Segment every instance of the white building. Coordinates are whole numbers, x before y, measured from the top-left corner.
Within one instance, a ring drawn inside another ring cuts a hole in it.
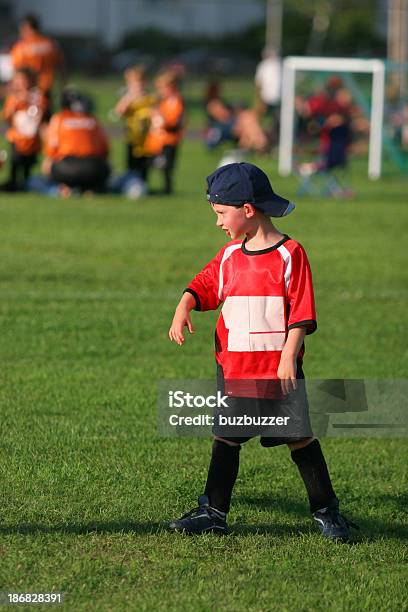
[[[263,0],[8,0],[16,19],[29,12],[39,15],[44,30],[55,35],[73,35],[99,37],[109,48],[117,45],[128,31],[151,27],[176,34],[203,34],[217,36],[227,33],[238,32],[265,18],[265,4]]]

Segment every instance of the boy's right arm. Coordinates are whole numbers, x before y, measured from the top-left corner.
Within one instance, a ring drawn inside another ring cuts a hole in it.
[[[190,313],[196,306],[196,298],[190,293],[185,291],[176,309],[170,329],[168,334],[171,341],[175,342],[181,346],[185,340],[183,331],[186,325],[191,335],[194,331],[191,319]]]
[[[114,109],[114,112],[119,116],[125,115],[129,109],[130,106],[134,98],[133,97],[129,91],[126,91],[125,93],[120,99],[117,103]]]
[[[220,268],[225,248],[224,246],[217,254],[194,278],[189,284],[182,297],[176,309],[172,324],[169,331],[169,337],[171,341],[175,341],[181,346],[184,342],[183,327],[187,327],[190,333],[194,333],[193,327],[190,316],[190,313],[193,309],[201,311],[216,310],[220,304],[222,300],[219,294],[219,282]]]

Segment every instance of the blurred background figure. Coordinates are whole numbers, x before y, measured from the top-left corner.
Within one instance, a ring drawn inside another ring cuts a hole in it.
[[[234,131],[238,139],[239,148],[243,151],[254,152],[260,154],[267,153],[270,147],[270,141],[266,133],[263,129],[259,121],[256,111],[252,109],[241,109],[238,113]]]
[[[297,110],[304,123],[309,136],[318,136],[319,144],[317,152],[318,156],[315,160],[298,165],[298,172],[301,179],[301,184],[298,194],[307,193],[316,194],[320,192],[313,186],[312,177],[317,174],[323,175],[324,179],[320,194],[341,198],[351,197],[353,193],[349,188],[344,186],[336,171],[345,169],[352,144],[353,130],[353,121],[359,114],[359,109],[353,102],[352,96],[348,89],[344,87],[342,79],[337,76],[330,76],[327,80],[323,89],[318,91],[305,100],[299,97],[296,102]]]
[[[126,148],[127,170],[137,172],[142,180],[146,182],[149,163],[149,158],[145,147],[145,143],[151,122],[152,108],[158,99],[154,95],[147,93],[147,85],[146,70],[144,66],[140,65],[136,65],[125,70],[126,91],[117,104],[114,112],[125,120],[126,130]]]
[[[33,14],[28,14],[21,19],[19,26],[19,38],[10,51],[12,64],[15,70],[24,67],[29,67],[37,76],[38,87],[49,100],[49,112],[51,112],[51,93],[56,73],[58,71],[62,72],[63,64],[63,55],[56,41],[46,36],[41,32],[39,18]]]
[[[255,76],[255,108],[259,117],[266,116],[270,116],[272,121],[270,129],[272,143],[278,142],[279,126],[279,114],[281,95],[281,75],[282,71],[281,60],[278,56],[274,48],[266,46],[263,51],[261,62],[257,65]]]
[[[205,128],[204,135],[205,144],[211,149],[216,147],[222,142],[226,141],[237,143],[237,137],[234,133],[234,127],[236,120],[234,107],[223,100],[221,93],[221,86],[219,82],[212,80],[207,85],[204,94],[204,101],[207,124]]]
[[[45,145],[45,156],[42,167],[44,177],[33,177],[29,184],[32,190],[53,194],[57,192],[66,198],[71,195],[72,190],[102,192],[110,173],[110,167],[107,160],[108,154],[108,143],[105,133],[100,124],[93,114],[92,103],[90,99],[70,87],[63,92],[61,103],[62,110],[51,117]]]
[[[152,112],[151,128],[146,140],[146,149],[154,159],[154,164],[163,172],[164,184],[163,192],[170,195],[173,191],[173,176],[178,149],[182,139],[185,120],[185,104],[180,91],[180,78],[178,73],[171,70],[166,70],[158,75],[155,81],[155,85],[159,98],[159,102]]]
[[[345,124],[349,124],[352,107],[352,99],[348,92],[343,86],[343,82],[341,78],[336,76],[331,76],[327,80],[323,89],[317,91],[306,99],[299,97],[296,100],[296,108],[301,120],[300,127],[306,129],[308,136],[313,136],[318,135],[319,139],[319,154],[325,155],[329,146],[331,123],[330,116],[337,116],[336,122],[342,121]]]
[[[37,76],[31,69],[24,67],[16,71],[8,87],[8,93],[5,99],[2,114],[4,119],[9,125],[6,135],[6,139],[10,144],[10,173],[8,181],[2,185],[2,190],[13,191],[20,191],[25,189],[26,183],[37,160],[37,156],[41,150],[40,127],[47,111],[48,105],[46,97],[36,86]]]
[[[115,178],[122,179],[127,172],[147,183],[150,168],[159,168],[164,193],[172,193],[181,140],[203,138],[209,149],[220,147],[220,158],[232,148],[240,158],[248,153],[277,155],[274,146],[278,143],[283,58],[292,55],[319,55],[329,57],[388,57],[386,68],[386,85],[394,85],[394,92],[389,92],[385,108],[384,150],[403,172],[408,172],[405,151],[408,145],[406,78],[408,63],[391,54],[393,37],[385,27],[386,21],[394,22],[395,12],[377,6],[364,9],[364,20],[359,10],[333,11],[330,3],[299,5],[274,1],[232,0],[228,19],[224,19],[225,8],[217,3],[184,3],[186,31],[182,34],[172,21],[145,0],[122,11],[117,0],[103,0],[104,10],[96,11],[97,3],[86,1],[81,10],[69,4],[57,11],[52,0],[0,0],[0,99],[4,94],[13,68],[28,67],[36,73],[40,90],[47,96],[54,90],[64,65],[62,47],[68,69],[74,73],[80,90],[84,85],[98,103],[102,123],[109,108],[109,119],[117,125],[106,125],[113,147],[112,163],[116,166]],[[354,156],[368,154],[371,87],[365,74],[340,73],[343,79],[326,72],[299,71],[296,81],[298,124],[294,147],[298,155],[314,153],[318,142],[318,154],[324,157],[333,141],[349,130],[347,150]],[[148,88],[145,66],[149,73],[158,75],[155,96]],[[49,108],[43,111],[40,134],[44,143],[46,139]],[[162,0],[171,14],[178,12],[170,1]],[[127,86],[118,97],[114,94],[121,85],[123,75]],[[186,107],[191,112],[187,130],[184,121]],[[117,153],[122,147],[126,155],[125,165]],[[342,126],[331,124],[341,116]],[[26,14],[34,4],[36,14]],[[152,170],[154,186],[158,173]],[[400,46],[407,40],[401,33]],[[183,97],[180,92],[180,81],[183,85]],[[123,139],[120,120],[126,135]],[[205,120],[204,138],[201,129]]]
[[[204,99],[206,103],[205,107],[207,119],[207,125],[204,134],[205,143],[211,149],[216,147],[224,142],[230,142],[235,144],[239,148],[240,152],[239,157],[245,152],[250,152],[265,153],[269,147],[269,140],[259,121],[257,114],[253,109],[249,109],[240,103],[232,105],[227,103],[221,98],[221,88],[219,83],[210,82],[205,93]]]
[[[401,98],[399,90],[396,85],[391,83],[386,89],[385,106],[384,110],[386,126],[389,136],[401,151],[408,152],[408,103],[406,99]]]

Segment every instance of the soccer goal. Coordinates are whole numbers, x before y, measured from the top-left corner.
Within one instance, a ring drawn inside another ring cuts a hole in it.
[[[368,166],[368,175],[370,179],[377,180],[381,175],[383,114],[384,104],[385,68],[383,61],[374,59],[370,60],[341,58],[297,57],[293,56],[285,59],[283,63],[282,88],[281,119],[279,149],[279,173],[283,176],[289,175],[292,170],[295,106],[296,71],[307,71],[357,73],[368,73],[372,75],[371,103]]]

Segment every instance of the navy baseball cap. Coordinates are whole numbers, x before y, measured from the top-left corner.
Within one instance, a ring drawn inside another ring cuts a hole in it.
[[[266,174],[260,168],[250,163],[243,162],[224,165],[207,177],[207,199],[212,204],[220,204],[236,206],[248,203],[271,217],[282,217],[288,215],[296,207],[293,203],[275,193]]]

